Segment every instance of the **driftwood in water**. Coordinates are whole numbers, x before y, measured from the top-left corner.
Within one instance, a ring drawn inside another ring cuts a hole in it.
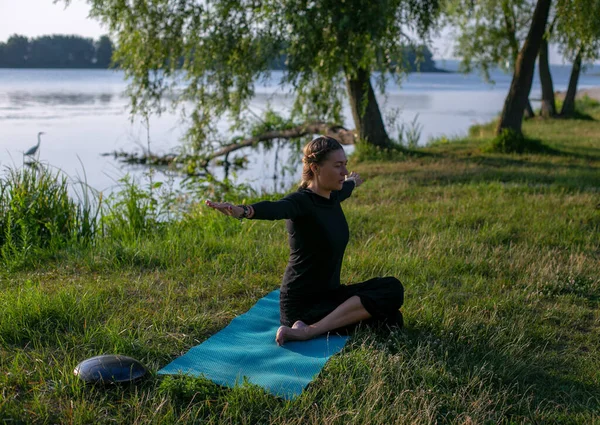
[[[184,156],[172,154],[161,156],[153,155],[146,153],[139,155],[135,153],[117,152],[106,153],[102,156],[113,156],[124,162],[132,164],[141,164],[165,166],[180,163],[185,163],[196,159],[201,167],[206,167],[211,160],[222,156],[226,156],[230,153],[243,148],[251,146],[256,146],[258,143],[281,139],[291,139],[313,134],[320,134],[329,136],[334,138],[344,145],[349,145],[355,143],[355,135],[354,131],[346,129],[338,125],[333,125],[316,121],[318,122],[306,123],[289,129],[281,130],[274,130],[246,139],[239,142],[226,145],[206,156]]]
[[[145,153],[137,154],[139,153],[131,153],[123,151],[114,151],[109,153],[102,153],[101,156],[112,156],[116,159],[129,164],[153,165],[162,166],[168,166],[176,162],[179,162],[181,158],[179,158],[174,154],[167,154],[163,156]]]

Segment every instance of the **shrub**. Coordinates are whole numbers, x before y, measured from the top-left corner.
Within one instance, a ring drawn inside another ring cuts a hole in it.
[[[514,130],[504,128],[501,133],[491,140],[489,144],[483,148],[485,152],[510,153],[534,153],[543,152],[548,150],[542,142],[536,139],[530,139],[526,137],[521,133],[518,133]]]
[[[600,107],[600,101],[590,97],[587,94],[582,97],[576,100],[575,104],[576,108],[582,112],[585,112],[590,110],[595,109]]]

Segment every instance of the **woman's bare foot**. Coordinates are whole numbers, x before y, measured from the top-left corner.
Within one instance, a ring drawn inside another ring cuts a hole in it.
[[[293,324],[292,329],[302,329],[306,327],[308,327],[308,325],[302,321],[298,320]]]
[[[299,322],[304,326],[300,328],[289,327],[285,326],[280,326],[277,332],[276,337],[276,341],[278,345],[282,345],[288,341],[299,341],[306,340],[312,338],[308,331],[310,327],[302,322]],[[296,326],[297,322],[292,326]]]

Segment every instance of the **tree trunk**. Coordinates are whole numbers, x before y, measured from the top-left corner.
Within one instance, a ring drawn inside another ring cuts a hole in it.
[[[527,118],[531,118],[535,117],[535,114],[532,107],[530,102],[528,98],[526,101],[526,104],[524,112],[524,117]]]
[[[520,135],[522,132],[522,124],[523,116],[527,101],[531,88],[533,77],[535,62],[545,30],[550,8],[551,0],[538,0],[534,12],[531,25],[526,39],[516,61],[512,82],[508,93],[497,129],[498,135],[505,129],[511,129]]]
[[[582,58],[581,50],[579,50],[575,59],[572,70],[569,82],[568,88],[563,104],[561,111],[561,116],[566,116],[573,115],[575,111],[575,99],[576,95],[579,76],[580,74]]]
[[[540,46],[539,55],[539,71],[542,93],[541,112],[541,116],[545,118],[556,117],[556,109],[553,82],[549,66],[548,45],[548,40],[544,37]]]
[[[508,2],[502,2],[502,6],[506,31],[508,34],[512,57],[513,64],[516,64],[519,52],[519,42],[516,36],[516,18]],[[528,98],[527,99],[524,114],[524,118],[533,118],[535,114]]]
[[[384,147],[389,145],[389,140],[375,96],[373,88],[370,81],[370,72],[364,69],[360,68],[355,75],[346,74],[346,83],[356,130],[358,135],[359,139],[378,146]]]

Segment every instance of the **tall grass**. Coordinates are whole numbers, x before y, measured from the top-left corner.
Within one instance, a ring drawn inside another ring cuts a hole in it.
[[[178,232],[178,221],[192,222],[210,232],[215,224],[213,218],[200,220],[194,205],[203,198],[220,199],[228,195],[228,200],[242,202],[251,190],[246,186],[235,187],[229,182],[221,183],[210,180],[188,181],[185,187],[187,192],[176,191],[167,183],[153,181],[151,174],[143,185],[128,175],[119,180],[118,189],[103,198],[103,193],[97,193],[83,181],[71,182],[67,174],[38,163],[36,168],[7,168],[5,174],[0,180],[0,264],[11,270],[38,267],[47,260],[59,256],[77,255],[86,250],[86,246],[93,245],[96,252],[111,255],[113,259],[122,259],[126,264],[130,261],[155,264],[153,259],[144,260],[139,248],[155,238],[160,247],[162,236]],[[128,254],[138,252],[134,261]]]
[[[152,191],[147,191],[137,185],[128,175],[119,181],[120,185],[120,190],[109,197],[105,203],[101,223],[104,235],[118,239],[128,241],[134,239],[139,236],[160,225],[160,214],[157,210],[158,201],[153,195]],[[151,183],[150,189],[157,189],[160,185]]]
[[[0,260],[6,267],[17,267],[30,261],[34,261],[44,254],[53,253],[71,243],[88,243],[93,240],[98,230],[97,218],[99,209],[89,202],[77,203],[69,195],[68,177],[58,170],[53,172],[49,167],[36,163],[34,168],[7,169],[0,181]]]

